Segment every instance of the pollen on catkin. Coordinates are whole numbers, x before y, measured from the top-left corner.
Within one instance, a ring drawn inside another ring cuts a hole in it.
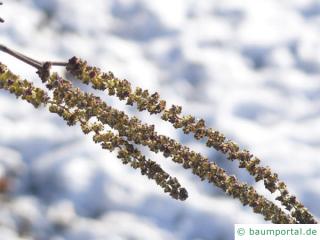
[[[121,100],[126,100],[127,105],[135,105],[139,111],[147,111],[151,114],[160,114],[162,120],[169,122],[176,128],[181,128],[185,134],[193,133],[195,139],[199,140],[206,139],[206,146],[212,148],[225,154],[227,159],[233,161],[238,160],[239,164],[239,168],[245,168],[254,178],[256,182],[263,180],[265,188],[272,193],[276,192],[281,195],[275,198],[287,209],[290,210],[292,215],[301,223],[312,223],[316,222],[314,218],[297,198],[289,193],[285,184],[279,180],[277,173],[273,173],[269,167],[261,166],[261,160],[252,154],[247,150],[241,149],[237,143],[228,139],[220,132],[211,128],[207,128],[204,119],[197,119],[190,115],[182,115],[182,107],[175,105],[167,108],[166,101],[160,99],[160,95],[156,92],[152,94],[145,90],[139,87],[133,88],[127,79],[122,80],[114,76],[112,72],[103,73],[98,67],[89,66],[86,61],[76,57],[72,57],[69,61],[66,67],[67,71],[72,74],[75,78],[80,80],[85,84],[90,84],[94,89],[103,90],[107,90],[108,94],[117,96]],[[176,159],[180,158],[177,155]]]
[[[224,135],[217,131],[206,127],[205,121],[189,115],[183,116],[181,107],[174,105],[167,107],[165,101],[160,99],[159,93],[150,94],[147,90],[136,87],[133,91],[130,83],[126,80],[119,80],[111,72],[102,73],[99,68],[88,66],[86,62],[74,57],[70,59],[66,69],[74,76],[86,84],[91,84],[95,89],[108,90],[108,95],[115,95],[121,100],[126,100],[127,105],[135,105],[139,111],[147,111],[151,114],[161,114],[161,119],[169,122],[176,128],[181,128],[185,134],[192,133],[197,140],[206,138],[206,145],[224,153],[228,159],[233,160],[237,159],[241,168],[245,168],[258,181],[263,180],[266,189],[272,192],[279,191],[281,195],[276,198],[287,209],[283,209],[256,191],[254,187],[239,181],[235,176],[229,175],[213,161],[196,152],[165,135],[158,134],[155,126],[144,123],[136,117],[130,117],[124,112],[110,106],[100,98],[92,93],[88,93],[74,87],[71,82],[62,78],[56,73],[50,73],[51,62],[45,62],[42,67],[38,69],[37,73],[48,91],[34,87],[28,80],[22,80],[16,75],[9,71],[6,66],[0,63],[0,87],[27,101],[36,107],[47,106],[50,112],[57,114],[64,119],[69,126],[79,124],[84,134],[91,134],[94,142],[100,144],[103,149],[117,152],[117,156],[123,163],[140,170],[141,174],[153,180],[166,192],[175,199],[184,200],[188,197],[188,192],[180,184],[176,178],[171,176],[161,168],[160,164],[145,157],[138,149],[139,145],[148,147],[150,151],[158,153],[187,169],[191,170],[193,174],[221,189],[228,195],[239,200],[243,206],[247,205],[252,208],[253,212],[263,215],[265,220],[275,223],[317,223],[311,214],[295,197],[290,195],[284,182],[279,181],[277,173],[272,173],[271,168],[259,166],[261,161],[246,150],[241,150],[235,142],[226,139]],[[52,97],[48,98],[48,92],[52,93]]]

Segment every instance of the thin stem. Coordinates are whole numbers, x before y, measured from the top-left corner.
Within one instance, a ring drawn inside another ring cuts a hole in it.
[[[41,62],[38,61],[28,57],[25,55],[19,52],[9,48],[4,45],[0,44],[0,50],[22,61],[38,69],[42,67],[42,66]]]
[[[15,50],[11,49],[6,46],[2,44],[0,44],[0,51],[2,51],[24,62],[40,70],[45,62],[42,62],[38,61],[27,56]],[[50,62],[52,66],[65,66],[68,64],[65,62],[56,62],[46,61],[46,62]]]
[[[67,66],[68,63],[66,62],[50,62],[52,66]]]

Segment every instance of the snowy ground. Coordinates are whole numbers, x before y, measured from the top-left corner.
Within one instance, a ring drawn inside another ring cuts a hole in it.
[[[239,1],[235,0],[207,1],[203,0],[112,0],[108,1],[98,0],[9,0],[0,9],[0,16],[7,21],[0,26],[0,42],[41,60],[66,60],[75,54],[106,70],[111,70],[119,77],[129,79],[133,85],[159,92],[168,102],[183,105],[185,113],[205,118],[210,126],[218,129],[263,159],[263,163],[270,166],[288,185],[290,190],[319,218],[320,185],[320,27],[320,1],[302,0]],[[159,155],[149,154],[152,158],[162,164],[164,168],[177,177],[189,191],[190,198],[184,202],[178,202],[165,195],[155,184],[128,167],[122,165],[114,155],[102,150],[87,137],[82,135],[78,127],[67,127],[62,120],[44,110],[35,110],[27,103],[18,100],[1,90],[0,95],[0,177],[10,179],[10,193],[2,194],[0,200],[0,239],[50,239],[54,240],[121,239],[182,239],[233,239],[233,223],[264,223],[262,217],[241,206],[237,200],[230,199],[217,189],[201,182],[189,172]],[[242,180],[254,183],[250,177],[213,150],[209,150],[155,117],[150,118],[146,113],[135,113],[133,108],[128,108],[114,98],[106,97],[107,101],[112,105],[139,115],[144,121],[157,123],[158,130],[209,156],[230,172],[238,175]],[[15,72],[39,84],[32,68],[2,53],[0,59]],[[256,184],[257,189],[263,193],[263,186]]]

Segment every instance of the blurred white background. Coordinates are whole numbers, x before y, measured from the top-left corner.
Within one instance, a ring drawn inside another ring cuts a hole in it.
[[[320,219],[320,172],[320,27],[320,2],[309,0],[271,0],[267,1],[205,0],[108,0],[9,0],[0,7],[0,15],[6,22],[0,25],[0,42],[40,60],[56,60],[65,61],[75,55],[106,71],[112,70],[118,77],[127,79],[134,85],[157,92],[171,104],[181,104],[185,113],[206,119],[209,126],[218,129],[262,159],[263,165],[269,165],[316,217]],[[170,240],[233,239],[233,223],[264,223],[263,218],[229,197],[215,187],[201,181],[183,168],[158,154],[145,153],[178,179],[189,190],[189,198],[184,202],[173,200],[154,183],[122,163],[114,155],[102,150],[92,142],[90,136],[84,136],[78,127],[69,127],[58,117],[43,109],[39,110],[1,90],[0,95],[0,179],[9,183],[8,189],[0,195],[0,239],[50,239],[54,240],[123,239]],[[271,198],[264,190],[262,184],[255,184],[250,176],[212,149],[207,149],[167,123],[145,113],[138,113],[115,98],[107,97],[101,92],[96,92],[111,105],[137,115],[145,121],[155,123],[157,131],[168,135],[204,154],[242,180],[254,185],[259,191]],[[32,68],[1,52],[0,61],[8,65],[11,70],[41,86]]]

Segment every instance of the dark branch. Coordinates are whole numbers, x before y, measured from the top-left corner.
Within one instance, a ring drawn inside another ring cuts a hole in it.
[[[66,62],[50,62],[52,66],[67,66],[68,63]]]
[[[53,62],[49,61],[41,62],[31,58],[19,52],[9,48],[2,44],[0,44],[0,51],[2,51],[24,62],[40,70],[45,62],[49,62],[51,65],[52,66],[66,66],[67,64],[67,62]]]
[[[40,69],[42,65],[41,62],[35,60],[26,56],[19,52],[11,49],[7,47],[4,45],[0,44],[0,50],[22,61],[38,69],[39,67]]]

